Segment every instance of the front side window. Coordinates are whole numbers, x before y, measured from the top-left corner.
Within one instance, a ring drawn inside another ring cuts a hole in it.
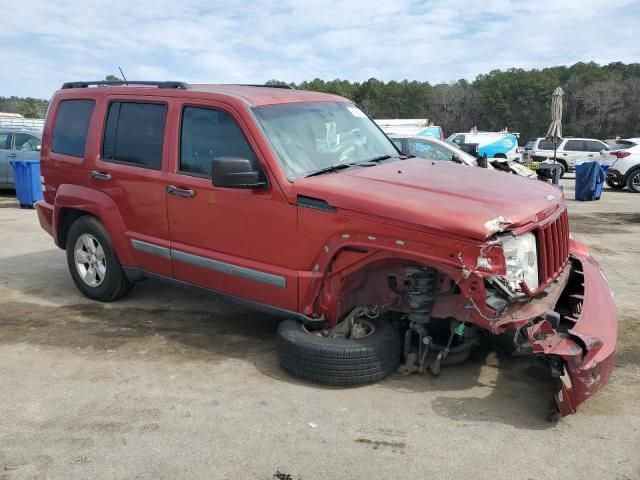
[[[583,141],[581,140],[568,140],[565,145],[563,149],[565,151],[584,151]]]
[[[9,149],[9,145],[7,145],[9,136],[9,133],[0,133],[0,149]]]
[[[530,138],[524,147],[525,150],[532,150],[535,144],[536,139],[531,139]]]
[[[465,136],[463,135],[457,135],[451,140],[455,143],[460,145],[465,143]]]
[[[591,152],[599,152],[603,150],[609,150],[609,147],[605,144],[595,140],[589,140],[585,141],[586,151]]]
[[[201,176],[211,176],[211,161],[217,157],[236,157],[248,159],[256,166],[258,162],[256,157],[246,138],[238,125],[231,115],[226,112],[209,108],[193,107],[185,107],[183,111],[180,144],[180,161],[179,168],[180,172]]]
[[[17,133],[13,135],[14,150],[31,151],[35,151],[39,150],[40,144],[40,140],[37,138],[31,135],[23,133]]]
[[[433,160],[453,161],[453,152],[450,150],[437,144],[422,140],[408,139],[409,149],[409,153],[418,157]]]
[[[394,145],[376,125],[354,104],[342,102],[310,102],[272,105],[252,108],[252,112],[262,130],[287,178],[292,181],[325,169],[344,164],[351,165],[384,156],[396,157],[400,154]]]
[[[110,104],[105,126],[102,150],[102,160],[132,164],[136,166],[158,170],[161,168],[165,121],[167,108],[166,104],[127,102],[116,101]]]
[[[95,105],[95,101],[91,100],[65,100],[60,102],[53,130],[51,148],[51,152],[77,157],[84,157],[87,134],[91,118]]]

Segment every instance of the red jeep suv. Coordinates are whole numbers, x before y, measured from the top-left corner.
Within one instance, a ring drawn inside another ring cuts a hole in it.
[[[567,211],[561,191],[546,183],[446,162],[405,157],[361,109],[343,97],[291,89],[244,85],[189,85],[179,82],[72,82],[54,94],[46,119],[41,152],[44,199],[37,204],[40,223],[66,253],[70,273],[79,290],[92,299],[108,302],[126,295],[136,282],[153,277],[197,286],[287,318],[280,324],[276,346],[282,366],[295,375],[314,381],[343,385],[375,381],[394,371],[440,373],[441,366],[465,360],[472,349],[489,337],[513,354],[537,356],[545,361],[556,384],[554,416],[568,414],[606,383],[613,369],[617,323],[615,304],[603,272],[584,245],[570,238]]]

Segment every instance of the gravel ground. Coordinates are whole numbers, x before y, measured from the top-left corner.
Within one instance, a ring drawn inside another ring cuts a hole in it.
[[[640,329],[638,320],[640,227],[640,195],[606,189],[601,202],[574,202],[571,178],[565,186],[573,235],[587,243],[604,268],[615,293],[619,312],[619,345],[616,370],[608,386],[584,404],[578,413],[551,425],[543,415],[551,392],[547,373],[534,362],[522,359],[498,360],[492,351],[477,351],[466,364],[444,368],[440,378],[395,375],[377,384],[356,388],[327,388],[295,380],[278,366],[273,342],[278,319],[235,307],[205,293],[150,281],[139,285],[127,299],[108,306],[88,301],[77,291],[67,272],[64,254],[39,227],[34,211],[19,209],[10,194],[0,195],[0,479],[44,478],[231,479],[453,478],[536,479],[599,478],[640,479]]]

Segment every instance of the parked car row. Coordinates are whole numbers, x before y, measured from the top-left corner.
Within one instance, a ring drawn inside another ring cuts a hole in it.
[[[575,171],[576,161],[586,157],[591,158],[597,157],[602,150],[609,151],[611,147],[604,142],[596,139],[584,138],[564,138],[557,144],[556,153],[555,153],[557,161],[562,167],[562,176],[566,171],[571,172]],[[529,139],[524,148],[522,155],[522,160],[524,163],[531,162],[540,162],[554,158],[554,144],[545,138],[540,137]]]

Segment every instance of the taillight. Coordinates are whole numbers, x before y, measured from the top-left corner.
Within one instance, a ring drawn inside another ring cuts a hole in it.
[[[624,158],[630,155],[631,155],[631,153],[626,151],[615,151],[610,153],[615,156],[620,159],[620,158]]]

